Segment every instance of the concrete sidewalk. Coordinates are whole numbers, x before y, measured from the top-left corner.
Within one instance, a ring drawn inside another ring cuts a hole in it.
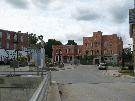
[[[55,83],[53,83],[49,88],[48,94],[47,101],[61,101],[60,94],[59,95],[58,85]]]

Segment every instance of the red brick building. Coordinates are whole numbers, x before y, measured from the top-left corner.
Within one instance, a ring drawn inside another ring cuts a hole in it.
[[[115,56],[115,59],[117,55],[118,57],[122,52],[123,47],[123,43],[122,38],[117,36],[117,34],[107,35],[102,35],[102,32],[100,31],[97,32],[93,32],[93,36],[91,37],[83,37],[83,54],[87,53],[85,52],[87,51],[89,55],[94,55],[95,57],[93,63],[95,64],[101,62],[101,57],[104,57],[104,60],[109,62],[110,61],[115,61],[113,60],[118,61],[114,59]]]
[[[28,33],[21,33],[21,31],[17,32],[5,30],[0,29],[0,49],[16,49],[18,47],[20,49],[25,48],[23,47],[27,48],[29,46],[28,41]],[[17,39],[18,36],[18,41]]]
[[[106,62],[110,62],[117,63],[118,61],[118,57],[122,52],[123,47],[123,43],[122,38],[117,36],[117,34],[107,35],[102,35],[102,32],[100,31],[96,32],[93,32],[93,36],[91,37],[83,37],[83,45],[64,45],[54,46],[52,47],[53,49],[52,55],[53,59],[53,61],[59,61],[59,60],[63,62],[71,62],[71,61],[73,62],[75,57],[80,56],[88,55],[89,56],[94,56],[93,63],[93,64],[97,64],[103,61],[104,60]]]
[[[56,62],[60,61],[66,63],[72,63],[74,61],[75,57],[81,56],[82,54],[81,55],[82,51],[82,45],[55,45],[53,46],[52,47],[53,51],[52,54],[53,60],[54,62],[58,61]]]

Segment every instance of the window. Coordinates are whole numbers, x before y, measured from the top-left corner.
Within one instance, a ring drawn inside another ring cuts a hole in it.
[[[21,42],[23,42],[23,36],[21,36]]]
[[[68,49],[69,54],[70,53],[70,49]]]
[[[9,42],[6,43],[7,49],[9,49]]]
[[[17,42],[17,34],[14,34],[14,42]]]
[[[113,50],[112,51],[111,49],[110,54],[113,54]]]
[[[93,47],[93,43],[90,43],[90,47]]]
[[[14,48],[16,49],[16,44],[14,44]]]
[[[98,42],[93,43],[95,44],[95,47],[98,47],[100,44],[99,40]]]
[[[9,49],[10,41],[10,33],[7,33],[7,39],[6,42],[7,40],[6,44],[8,50]]]
[[[68,53],[68,49],[65,49],[65,52]]]
[[[79,55],[80,51],[78,48],[78,53]]]

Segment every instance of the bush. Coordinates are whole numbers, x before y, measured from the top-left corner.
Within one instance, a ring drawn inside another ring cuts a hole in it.
[[[21,62],[27,62],[27,58],[23,56],[24,57],[18,57],[17,60]]]

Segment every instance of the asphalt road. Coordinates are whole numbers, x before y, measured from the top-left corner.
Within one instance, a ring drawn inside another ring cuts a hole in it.
[[[62,96],[61,97],[62,101],[135,101],[135,78],[129,78],[117,77],[113,77],[108,75],[104,75],[103,73],[104,72],[97,69],[97,66],[84,66],[80,65],[74,69],[72,69],[74,66],[65,66],[66,70],[60,71],[52,72],[52,80],[57,82],[58,84],[59,82],[59,88],[62,92]],[[67,69],[70,68],[72,68],[71,69]]]
[[[91,65],[81,65],[76,67],[72,65],[70,66],[66,66],[66,68],[65,66],[66,70],[59,71],[53,72],[52,73],[52,80],[57,82],[60,83],[66,84],[67,83],[89,83],[93,84],[104,83],[122,82],[131,82],[131,83],[133,82],[134,84],[135,80],[135,79],[131,78],[130,79],[128,78],[121,78],[117,77],[107,76],[103,74],[103,71],[99,70],[98,71],[98,67],[93,65],[89,66]],[[75,67],[75,69],[72,69],[73,68]],[[71,69],[67,69],[69,68],[71,68]]]

